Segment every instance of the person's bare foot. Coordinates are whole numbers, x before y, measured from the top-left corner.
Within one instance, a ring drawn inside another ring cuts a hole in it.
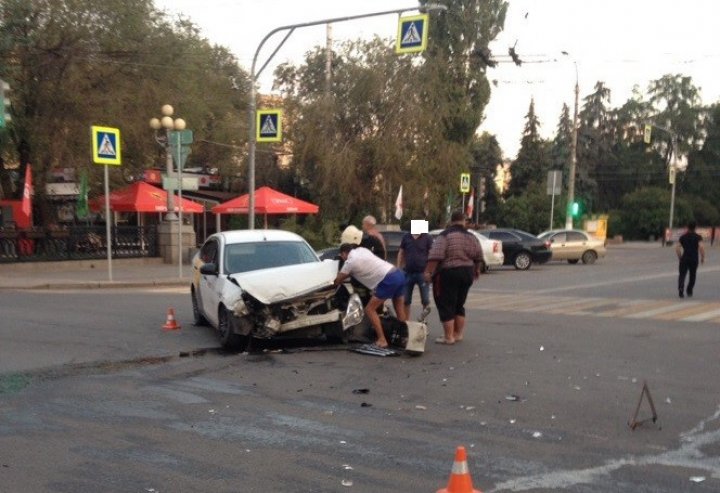
[[[459,334],[455,333],[454,336],[454,340],[455,342],[459,342],[463,340],[463,334]]]
[[[385,339],[381,340],[377,340],[374,344],[376,346],[382,348],[388,348],[389,344],[388,343]]]

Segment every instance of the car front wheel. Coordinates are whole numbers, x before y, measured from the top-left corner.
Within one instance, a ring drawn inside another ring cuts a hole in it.
[[[236,334],[232,331],[231,320],[232,314],[223,306],[219,307],[218,320],[218,330],[222,347],[227,350],[236,351],[243,351],[247,348],[249,341],[249,337]]]
[[[521,270],[526,270],[530,268],[532,261],[530,254],[527,252],[520,252],[515,256],[514,261],[514,265],[516,269]]]
[[[597,253],[593,251],[587,251],[583,253],[582,258],[582,262],[585,264],[592,264],[596,261],[597,257]]]
[[[579,261],[579,259],[569,259],[566,261],[570,264],[577,264]]]

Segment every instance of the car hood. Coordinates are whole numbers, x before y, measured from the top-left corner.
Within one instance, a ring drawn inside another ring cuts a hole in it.
[[[330,286],[333,282],[338,272],[338,261],[328,261],[300,264],[235,274],[228,276],[237,281],[242,290],[246,292],[262,303],[267,304],[272,304],[296,298]]]

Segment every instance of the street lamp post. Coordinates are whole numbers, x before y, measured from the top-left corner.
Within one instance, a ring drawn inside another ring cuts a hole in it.
[[[170,105],[166,104],[161,107],[162,119],[151,118],[149,125],[155,132],[155,141],[164,148],[166,153],[166,174],[168,178],[171,178],[173,171],[173,158],[171,150],[170,134],[172,130],[181,130],[185,129],[186,123],[182,118],[173,119],[174,108]],[[165,218],[168,221],[175,221],[179,219],[174,212],[174,196],[171,189],[167,195],[167,212]],[[180,166],[178,166],[178,172],[180,172]],[[165,131],[160,133],[161,128]]]
[[[259,76],[269,63],[292,34],[295,29],[325,24],[336,23],[391,14],[400,14],[407,11],[420,9],[425,12],[448,9],[445,5],[429,3],[423,6],[414,6],[410,7],[335,18],[331,18],[308,22],[283,26],[273,29],[262,39],[255,52],[251,66],[250,79],[250,98],[248,110],[249,116],[248,176],[249,198],[249,229],[254,229],[255,217],[255,163],[256,141],[256,123],[255,119],[256,109],[256,86]],[[269,38],[281,31],[288,31],[261,67],[256,71],[257,60],[261,49]]]
[[[579,83],[577,62],[574,59],[573,62],[575,67],[576,79],[574,94],[575,99],[574,102],[573,129],[572,129],[570,165],[568,183],[568,192],[566,214],[566,229],[573,229],[572,207],[575,200],[575,181],[577,157],[578,112],[579,100]],[[569,52],[563,51],[564,55],[569,56]]]

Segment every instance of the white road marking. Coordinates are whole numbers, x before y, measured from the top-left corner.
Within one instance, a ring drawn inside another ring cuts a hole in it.
[[[663,466],[673,468],[678,467],[704,471],[713,478],[720,478],[720,461],[715,457],[707,457],[702,449],[720,443],[720,428],[702,433],[709,422],[717,420],[720,416],[720,405],[714,414],[701,422],[691,430],[680,434],[682,445],[677,449],[654,455],[641,456],[637,457],[632,456],[611,460],[600,466],[579,470],[561,470],[513,479],[497,484],[487,493],[493,493],[501,491],[523,491],[537,489],[552,491],[563,489],[570,489],[580,484],[592,484],[602,482],[606,484],[609,474],[624,467],[640,467],[650,465]]]
[[[674,303],[661,307],[649,310],[639,312],[627,315],[626,318],[631,318],[635,319],[642,318],[649,318],[658,315],[671,312],[680,310],[694,306],[698,305],[698,302],[680,302]]]

